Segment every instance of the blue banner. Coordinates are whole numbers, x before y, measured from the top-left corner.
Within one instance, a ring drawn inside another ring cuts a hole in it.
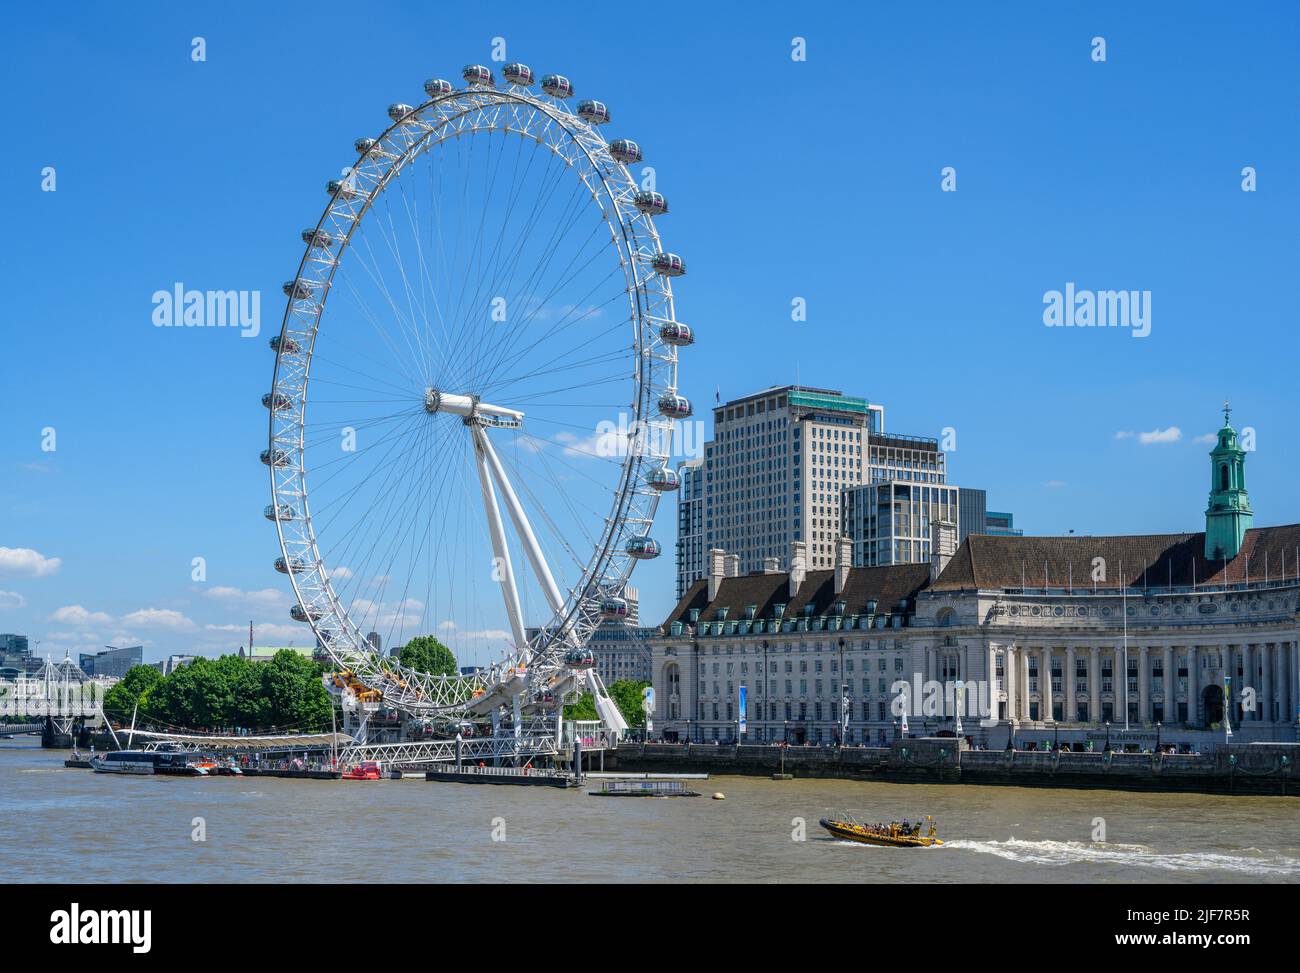
[[[746,716],[747,686],[742,685],[739,687],[738,708],[738,731],[742,734],[745,732],[747,723]]]

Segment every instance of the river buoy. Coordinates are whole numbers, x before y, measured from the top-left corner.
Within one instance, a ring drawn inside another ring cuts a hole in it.
[[[721,792],[715,792],[712,796],[712,800],[719,800],[717,801],[725,800],[725,795]]]

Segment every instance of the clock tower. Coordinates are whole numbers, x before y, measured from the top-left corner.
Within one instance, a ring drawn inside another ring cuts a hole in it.
[[[1230,560],[1236,557],[1242,545],[1246,531],[1253,526],[1253,514],[1245,485],[1244,466],[1245,451],[1239,446],[1236,432],[1230,424],[1230,406],[1224,402],[1224,425],[1218,432],[1216,447],[1211,451],[1211,488],[1208,507],[1206,511],[1205,557],[1210,560]]]

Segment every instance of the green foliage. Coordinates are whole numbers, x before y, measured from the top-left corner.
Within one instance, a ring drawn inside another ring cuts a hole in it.
[[[644,726],[645,722],[642,693],[645,687],[651,686],[649,682],[630,680],[620,680],[608,685],[609,694],[618,707],[629,727],[634,728]]]
[[[143,700],[151,690],[163,681],[164,677],[156,668],[146,665],[136,665],[131,668],[120,681],[107,691],[104,697],[103,706],[106,711],[117,715],[124,714],[128,720],[138,703],[144,708]]]
[[[434,636],[425,635],[412,638],[400,651],[400,661],[403,666],[422,672],[438,675],[456,675],[458,671],[457,663],[453,653]]]
[[[642,690],[651,683],[629,680],[619,680],[607,686],[610,697],[616,704],[630,728],[645,726],[645,717],[642,702]],[[592,694],[584,693],[573,703],[564,706],[564,720],[596,720],[600,718]]]
[[[563,718],[567,720],[579,720],[583,721],[598,720],[599,716],[595,706],[593,694],[589,693],[584,693],[573,703],[565,705]]]
[[[332,700],[320,681],[321,666],[291,650],[282,650],[266,662],[254,662],[231,654],[217,659],[199,658],[164,677],[151,667],[136,666],[106,695],[105,710],[119,720],[128,721],[138,700],[141,718],[176,727],[212,731],[239,728],[253,730],[284,729],[321,730],[330,728]],[[132,681],[132,674],[143,671],[153,673],[152,677],[141,675]]]

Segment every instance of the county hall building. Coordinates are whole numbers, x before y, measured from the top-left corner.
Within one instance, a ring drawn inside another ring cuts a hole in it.
[[[886,743],[905,731],[916,736],[957,732],[981,746],[1058,741],[1077,748],[1101,742],[1144,748],[1157,743],[1201,747],[1232,732],[1233,742],[1296,740],[1300,692],[1300,525],[1255,528],[1245,481],[1245,455],[1227,415],[1210,456],[1211,485],[1204,532],[1170,535],[1033,537],[972,534],[959,543],[955,524],[933,521],[930,563],[855,567],[851,539],[838,538],[831,567],[810,569],[807,544],[793,541],[785,567],[768,557],[760,570],[740,573],[738,555],[708,550],[707,576],[690,585],[651,641],[655,707],[653,737],[732,742],[741,728],[740,691],[744,686],[743,741]]]

